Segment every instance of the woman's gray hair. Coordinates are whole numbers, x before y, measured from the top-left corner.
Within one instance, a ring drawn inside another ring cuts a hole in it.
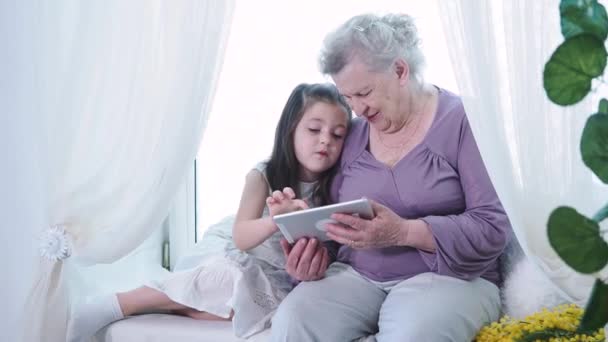
[[[382,16],[371,14],[363,14],[351,18],[337,29],[327,35],[323,43],[319,59],[320,69],[323,74],[333,75],[339,73],[351,60],[354,56],[359,56],[374,72],[388,69],[397,59],[402,58],[408,63],[410,71],[416,81],[422,81],[422,71],[425,61],[420,48],[420,39],[412,17],[405,14],[389,14]]]

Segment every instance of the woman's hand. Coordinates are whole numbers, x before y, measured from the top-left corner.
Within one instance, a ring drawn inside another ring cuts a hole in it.
[[[266,199],[266,203],[269,209],[269,213],[271,217],[281,214],[299,210],[308,209],[309,207],[307,203],[303,200],[294,198],[296,197],[294,190],[286,186],[282,191],[275,191]]]
[[[287,240],[283,239],[280,242],[286,258],[286,271],[291,277],[299,281],[313,281],[323,278],[328,267],[329,263],[329,256],[327,248],[320,243],[317,239],[313,239],[301,238],[292,245],[289,244]]]
[[[338,224],[327,224],[326,229],[328,237],[337,242],[355,248],[377,248],[404,245],[407,239],[408,229],[407,221],[396,214],[390,209],[374,201],[370,201],[375,215],[373,219],[369,220],[346,214],[334,214],[330,217],[340,223]]]

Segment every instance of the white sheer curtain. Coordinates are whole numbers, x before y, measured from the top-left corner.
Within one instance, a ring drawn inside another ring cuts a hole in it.
[[[525,252],[569,301],[584,305],[590,293],[594,278],[576,273],[563,263],[549,245],[546,225],[550,212],[560,205],[569,205],[590,217],[603,206],[608,198],[606,189],[582,163],[579,150],[582,129],[588,116],[596,111],[597,101],[586,100],[572,107],[564,108],[551,103],[543,91],[542,72],[544,65],[554,50],[563,40],[560,30],[558,0],[515,0],[493,1],[443,0],[438,2],[449,51],[458,83],[475,137],[493,182],[512,222],[515,233]]]
[[[76,1],[15,3],[4,7],[21,20],[13,38],[17,41],[21,72],[20,94],[25,100],[20,107],[32,125],[28,138],[35,141],[42,197],[36,200],[42,208],[44,226],[34,228],[32,235],[48,234],[50,227],[58,226],[56,243],[63,241],[62,229],[73,243],[70,257],[56,261],[41,257],[25,310],[25,341],[64,341],[69,309],[71,281],[76,278],[77,264],[112,263],[132,250],[161,225],[180,182],[194,159],[206,122],[222,60],[235,1],[128,1],[109,1]]]

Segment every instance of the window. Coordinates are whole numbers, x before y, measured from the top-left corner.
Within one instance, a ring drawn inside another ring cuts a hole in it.
[[[237,4],[225,58],[212,110],[198,155],[196,173],[196,217],[197,235],[199,240],[207,227],[225,217],[236,213],[246,173],[258,162],[268,157],[271,151],[275,127],[288,95],[297,83],[330,81],[322,76],[317,69],[317,55],[324,36],[353,15],[369,12],[379,13],[394,12],[408,13],[416,18],[427,62],[426,80],[444,88],[457,92],[456,84],[453,76],[437,7],[434,2],[408,1],[325,1],[314,0],[303,2],[263,1],[242,1]]]

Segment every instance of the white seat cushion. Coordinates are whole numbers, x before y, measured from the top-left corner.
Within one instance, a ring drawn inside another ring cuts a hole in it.
[[[254,342],[267,341],[270,336],[270,330],[268,329],[246,340],[235,337],[232,330],[231,322],[219,321],[208,321],[196,320],[186,317],[173,315],[155,314],[147,314],[128,318],[114,323],[99,332],[96,337],[98,342],[155,342],[168,341],[191,342],[214,342],[221,341],[230,342],[243,341]]]

